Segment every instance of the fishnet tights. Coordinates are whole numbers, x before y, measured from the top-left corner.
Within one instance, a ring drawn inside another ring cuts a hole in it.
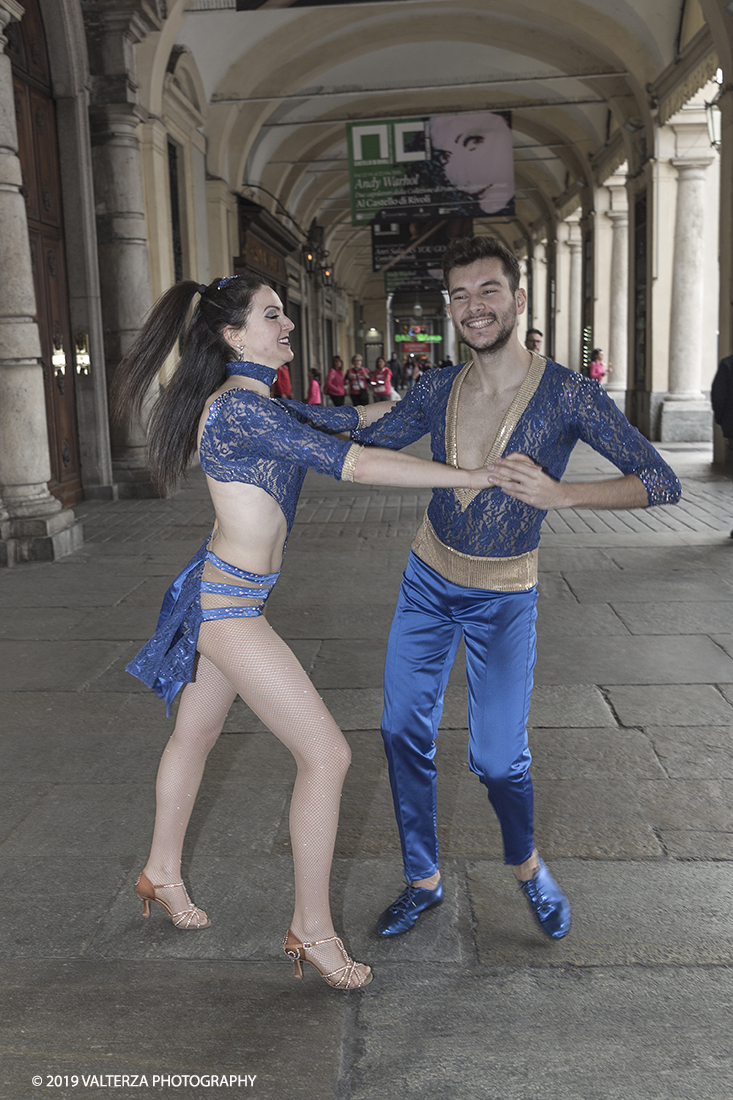
[[[156,786],[156,819],[151,851],[145,872],[153,883],[179,882],[182,845],[209,751],[218,737],[228,711],[237,693],[293,754],[298,768],[290,806],[290,831],[295,873],[295,907],[291,927],[300,940],[312,941],[334,936],[329,904],[329,879],[338,821],[341,791],[350,760],[350,747],[292,651],[262,617],[213,621],[201,623],[195,681],[184,688],[175,728],[161,759]],[[344,961],[334,944],[307,951],[309,956],[326,970],[336,970]],[[185,906],[184,890],[166,891],[164,898],[175,912]]]

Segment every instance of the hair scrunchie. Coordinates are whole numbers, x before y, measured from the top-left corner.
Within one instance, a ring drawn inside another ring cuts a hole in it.
[[[200,284],[198,288],[198,293],[203,296],[207,290],[208,289],[207,285],[203,284]]]

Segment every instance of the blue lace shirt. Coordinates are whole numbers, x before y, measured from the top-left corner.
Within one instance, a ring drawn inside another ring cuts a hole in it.
[[[649,506],[676,502],[682,494],[679,481],[671,468],[644,437],[632,427],[598,383],[548,360],[545,364],[538,356],[536,388],[505,440],[497,438],[501,446],[491,455],[526,453],[554,479],[561,480],[576,441],[582,440],[616,465],[624,475],[635,474],[647,489]],[[524,554],[538,547],[541,525],[546,513],[507,495],[497,486],[473,493],[452,489],[435,489],[427,513],[438,540],[459,552],[476,557],[511,557]],[[430,432],[433,460],[456,465],[456,434],[457,396],[464,364],[453,367],[430,370],[413,389],[382,418],[371,425],[351,432],[354,441],[399,450]]]

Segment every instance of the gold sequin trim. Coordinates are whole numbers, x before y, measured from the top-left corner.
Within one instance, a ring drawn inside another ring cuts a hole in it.
[[[537,389],[545,369],[546,359],[536,353],[532,353],[532,358],[528,372],[504,417],[484,463],[487,466],[501,456],[520,419]],[[453,383],[446,410],[445,445],[447,463],[455,467],[459,466],[457,448],[458,408],[461,389],[466,376],[473,365],[472,359],[459,373]],[[462,488],[454,488],[463,512],[481,490]]]
[[[473,365],[473,360],[469,360],[456,377],[450,391],[446,412],[445,437],[446,462],[454,467],[458,468],[457,447],[457,422],[458,406],[461,388],[466,376]]]
[[[358,420],[357,425],[355,430],[360,430],[368,426],[367,415],[367,406],[356,406]]]
[[[364,449],[364,446],[360,444],[352,444],[347,451],[342,468],[341,475],[341,480],[350,482],[354,481],[355,468],[361,453]]]
[[[440,541],[426,513],[412,545],[412,549],[420,559],[447,580],[461,587],[476,588],[500,592],[525,591],[535,587],[538,579],[538,553],[536,549],[525,554],[512,557],[478,557],[465,554],[451,548]]]

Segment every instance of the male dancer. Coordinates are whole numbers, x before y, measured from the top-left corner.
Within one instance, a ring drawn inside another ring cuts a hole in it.
[[[533,841],[533,801],[527,727],[535,652],[537,553],[541,524],[548,508],[629,508],[676,502],[681,490],[675,474],[595,383],[520,346],[516,321],[527,305],[516,257],[496,238],[476,237],[451,241],[442,261],[451,317],[458,336],[475,354],[468,364],[432,371],[381,420],[352,434],[356,441],[399,449],[430,431],[434,459],[471,468],[487,464],[494,487],[483,491],[436,490],[415,540],[403,580],[390,634],[385,673],[385,705],[382,728],[408,886],[378,920],[378,933],[389,937],[409,930],[423,912],[442,902],[437,842],[435,745],[445,688],[462,635],[466,646],[468,693],[469,765],[485,786],[501,826],[506,864],[510,864],[543,932],[558,940],[570,927],[570,905],[538,854]],[[623,476],[592,483],[560,483],[573,447],[581,438],[618,466]]]

